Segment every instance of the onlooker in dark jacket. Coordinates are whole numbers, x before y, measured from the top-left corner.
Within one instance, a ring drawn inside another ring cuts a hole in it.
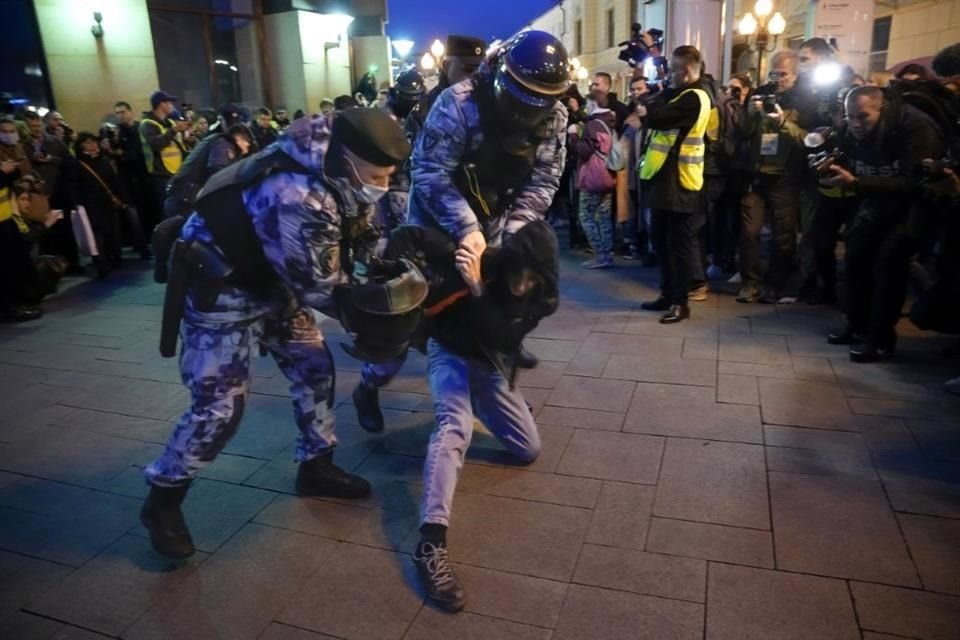
[[[268,109],[261,108],[256,111],[254,120],[249,127],[256,145],[257,149],[263,149],[277,139],[279,133],[272,123],[272,115]]]
[[[907,289],[909,260],[919,247],[921,236],[929,226],[928,218],[936,213],[929,207],[916,201],[914,172],[924,159],[943,157],[945,134],[927,114],[902,102],[897,93],[877,87],[859,87],[846,96],[847,125],[854,142],[851,152],[852,170],[836,165],[832,166],[832,184],[855,190],[860,203],[846,236],[847,328],[829,336],[827,341],[833,344],[851,344],[850,357],[853,362],[872,362],[893,356],[897,338],[895,328],[900,316]]]
[[[72,202],[84,208],[92,228],[100,255],[94,258],[100,277],[106,276],[112,266],[118,266],[121,260],[122,249],[120,237],[120,215],[127,199],[126,192],[110,160],[102,154],[97,136],[89,132],[80,132],[75,147],[76,161],[72,168]]]

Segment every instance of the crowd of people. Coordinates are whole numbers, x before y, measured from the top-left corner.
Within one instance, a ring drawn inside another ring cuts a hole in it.
[[[213,461],[239,427],[250,390],[250,354],[269,351],[291,384],[298,435],[296,493],[361,500],[373,491],[368,481],[335,465],[334,360],[314,315],[317,311],[339,320],[354,341],[346,350],[365,364],[352,396],[360,427],[375,434],[386,428],[377,393],[403,369],[409,347],[425,352],[436,423],[426,451],[418,544],[412,557],[429,599],[452,612],[463,608],[467,596],[450,563],[446,532],[476,417],[521,464],[535,460],[541,451],[537,424],[514,379],[519,368],[536,368],[538,359],[523,348],[524,337],[558,308],[559,248],[555,228],[568,226],[570,244],[593,253],[582,267],[601,270],[616,266],[615,254],[659,268],[661,294],[641,308],[662,313],[660,323],[673,324],[690,319],[690,302],[707,299],[710,279],[730,278],[740,302],[834,304],[841,297],[847,325],[825,339],[848,346],[855,363],[892,357],[901,312],[911,281],[919,293],[910,316],[922,328],[957,333],[959,178],[954,172],[960,44],[934,59],[935,79],[919,67],[865,80],[835,62],[836,52],[820,38],[772,56],[767,84],[738,73],[723,87],[709,75],[699,50],[685,44],[662,56],[652,35],[642,34],[644,49],[662,63],[659,78],[633,75],[628,104],[617,99],[609,74],[595,74],[586,98],[571,84],[572,69],[562,43],[546,32],[524,31],[488,55],[483,39],[450,35],[438,83],[430,92],[417,70],[404,71],[391,88],[323,101],[313,116],[226,105],[216,114],[193,111],[162,90],[150,96],[151,110],[136,120],[127,102],[115,104],[116,123],[75,135],[57,113],[0,119],[0,239],[4,264],[3,311],[7,319],[30,320],[50,283],[37,277],[42,256],[59,256],[65,270],[80,267],[74,229],[89,229],[86,247],[101,278],[122,262],[125,242],[156,264],[156,279],[165,284],[161,355],[176,356],[191,400],[160,457],[143,470],[151,490],[140,516],[158,553],[178,559],[195,553],[181,506],[196,475]],[[840,279],[836,249],[842,239],[845,248]]]
[[[611,76],[596,73],[585,98],[574,86],[565,97],[569,113],[567,144],[568,158],[559,195],[551,212],[555,225],[569,226],[570,246],[593,254],[582,267],[598,270],[615,266],[614,255],[661,267],[661,296],[642,304],[642,309],[664,312],[661,323],[679,322],[691,316],[689,302],[707,299],[710,280],[727,279],[736,286],[738,303],[835,305],[839,302],[848,322],[827,338],[831,344],[848,345],[853,362],[873,362],[894,356],[897,323],[911,286],[918,299],[912,319],[922,327],[954,332],[960,329],[957,313],[949,311],[958,286],[956,207],[954,170],[960,108],[960,44],[943,50],[932,62],[936,76],[917,64],[904,65],[897,73],[875,72],[866,80],[842,64],[837,51],[822,38],[812,38],[795,51],[782,49],[771,56],[766,83],[759,86],[748,74],[734,74],[723,87],[710,75],[696,49],[677,48],[660,78],[646,78],[638,69],[631,80],[628,105],[610,92]],[[837,248],[842,239],[845,251],[838,262]]]
[[[177,97],[159,90],[149,97],[151,109],[138,116],[129,102],[120,100],[98,131],[75,131],[58,111],[17,110],[7,103],[0,110],[0,258],[4,275],[0,297],[0,318],[11,323],[42,318],[41,299],[55,291],[62,277],[106,277],[123,263],[125,246],[134,251],[128,258],[152,259],[150,233],[161,220],[189,210],[193,199],[210,174],[272,143],[291,122],[284,108],[250,110],[231,103],[218,110],[195,110],[190,104],[177,104]],[[341,96],[341,108],[358,105],[357,97]],[[334,100],[324,100],[320,107],[327,116],[333,111]],[[293,118],[304,118],[304,111],[297,111]]]

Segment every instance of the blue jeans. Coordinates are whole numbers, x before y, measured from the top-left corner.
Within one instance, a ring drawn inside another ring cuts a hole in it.
[[[531,462],[540,454],[541,442],[534,419],[521,393],[511,388],[505,377],[489,363],[457,356],[432,339],[428,343],[428,374],[434,405],[436,425],[429,442],[423,477],[424,489],[421,510],[421,524],[434,523],[448,526],[456,486],[472,436],[474,419],[478,419],[520,461]]]

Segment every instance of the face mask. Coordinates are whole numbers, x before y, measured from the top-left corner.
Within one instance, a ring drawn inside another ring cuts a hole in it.
[[[382,198],[388,193],[388,188],[370,184],[364,182],[360,179],[359,174],[354,164],[348,157],[343,158],[348,162],[354,173],[354,176],[361,186],[358,188],[353,186],[353,191],[356,198],[359,202],[369,204],[374,204]]]
[[[0,142],[9,145],[16,145],[19,141],[19,137],[17,132],[13,132],[9,133],[0,133]]]

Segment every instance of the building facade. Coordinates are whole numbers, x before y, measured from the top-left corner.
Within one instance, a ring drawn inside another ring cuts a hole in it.
[[[591,74],[602,71],[612,74],[618,93],[625,95],[632,70],[617,57],[620,51],[618,44],[629,39],[631,23],[639,22],[645,29],[660,28],[666,32],[666,47],[670,49],[681,44],[695,44],[704,52],[709,72],[725,77],[736,71],[747,71],[756,76],[759,56],[750,50],[749,40],[732,29],[731,53],[725,57],[723,50],[726,25],[735,26],[745,12],[753,10],[755,0],[562,0],[529,23],[526,28],[545,30],[559,37],[569,51]],[[926,62],[942,48],[960,41],[960,0],[878,0],[868,3],[865,18],[869,20],[864,48],[869,55],[856,63],[858,73],[891,68],[908,61]],[[823,10],[822,0],[773,0],[774,10],[781,12],[786,21],[786,29],[777,42],[777,48],[798,48],[805,39],[828,34],[817,33],[817,12]],[[843,12],[844,4],[863,6],[856,0],[848,3],[830,2],[831,9]],[[583,81],[580,89],[585,90],[589,81]]]
[[[127,100],[137,109],[147,110],[149,94],[160,87],[196,109],[214,109],[225,103],[236,103],[252,109],[264,106],[316,112],[321,98],[352,93],[362,75],[372,70],[388,84],[390,63],[389,41],[385,34],[387,0],[112,0],[33,0],[36,27],[39,33],[49,94],[44,105],[62,111],[74,127],[95,130],[111,111],[115,100]]]

